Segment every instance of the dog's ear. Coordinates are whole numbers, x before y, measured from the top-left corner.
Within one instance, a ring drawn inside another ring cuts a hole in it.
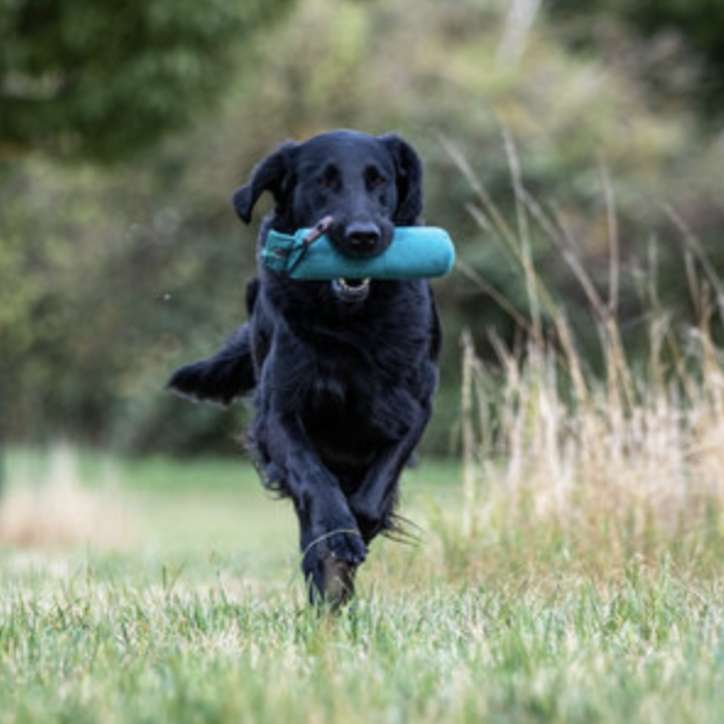
[[[293,142],[285,142],[272,153],[255,166],[251,174],[249,183],[235,191],[233,198],[233,205],[240,218],[246,223],[250,222],[253,208],[259,198],[264,191],[272,192],[278,211],[287,201],[291,187],[292,169],[292,156],[297,144]]]
[[[422,212],[422,165],[418,155],[411,145],[395,134],[388,134],[379,137],[394,160],[396,171],[396,179],[398,195],[398,204],[393,219],[397,225],[414,225]]]

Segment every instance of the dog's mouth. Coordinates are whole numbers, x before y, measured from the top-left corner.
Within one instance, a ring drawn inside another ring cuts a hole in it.
[[[360,279],[337,278],[331,282],[332,289],[336,297],[342,301],[347,302],[359,302],[364,300],[368,296],[370,288],[370,278]]]

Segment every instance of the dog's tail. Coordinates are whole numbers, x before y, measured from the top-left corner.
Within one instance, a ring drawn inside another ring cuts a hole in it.
[[[181,367],[173,373],[167,385],[169,389],[183,396],[197,400],[214,402],[227,405],[235,399],[249,393],[255,386],[255,376],[251,353],[250,331],[248,323],[239,327],[215,354],[207,358]]]
[[[178,394],[196,400],[209,401],[227,405],[237,398],[249,393],[256,385],[255,375],[251,351],[251,334],[248,322],[247,323],[236,329],[215,354],[202,360],[180,367],[172,375],[166,387]],[[248,316],[252,315],[259,289],[258,279],[252,279],[246,287],[246,303]]]

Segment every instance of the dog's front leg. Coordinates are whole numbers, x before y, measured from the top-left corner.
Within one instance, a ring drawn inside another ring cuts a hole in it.
[[[271,344],[261,366],[256,398],[257,414],[253,427],[253,437],[266,467],[267,476],[275,480],[293,500],[299,521],[303,572],[310,589],[310,598],[314,601],[324,599],[336,606],[352,594],[352,577],[355,569],[366,557],[366,548],[354,517],[336,477],[322,462],[304,427],[302,416],[309,403],[310,383],[315,379],[316,355],[278,320]]]
[[[366,547],[354,517],[334,475],[323,466],[310,442],[298,417],[292,413],[273,416],[267,425],[266,446],[272,460],[281,472],[285,488],[293,499],[300,526],[300,545],[302,553],[302,569],[309,588],[311,602],[325,600],[333,606],[339,606],[353,594],[353,580],[355,568],[366,558]]]

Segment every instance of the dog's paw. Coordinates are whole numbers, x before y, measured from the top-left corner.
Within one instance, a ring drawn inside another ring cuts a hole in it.
[[[303,570],[309,589],[310,602],[329,606],[332,610],[336,610],[347,602],[354,594],[354,580],[356,569],[366,558],[366,546],[355,526],[345,530],[342,525],[327,532],[316,531],[308,544],[302,565]]]
[[[323,558],[323,600],[333,610],[337,610],[348,602],[355,594],[354,580],[357,566],[330,556]]]

